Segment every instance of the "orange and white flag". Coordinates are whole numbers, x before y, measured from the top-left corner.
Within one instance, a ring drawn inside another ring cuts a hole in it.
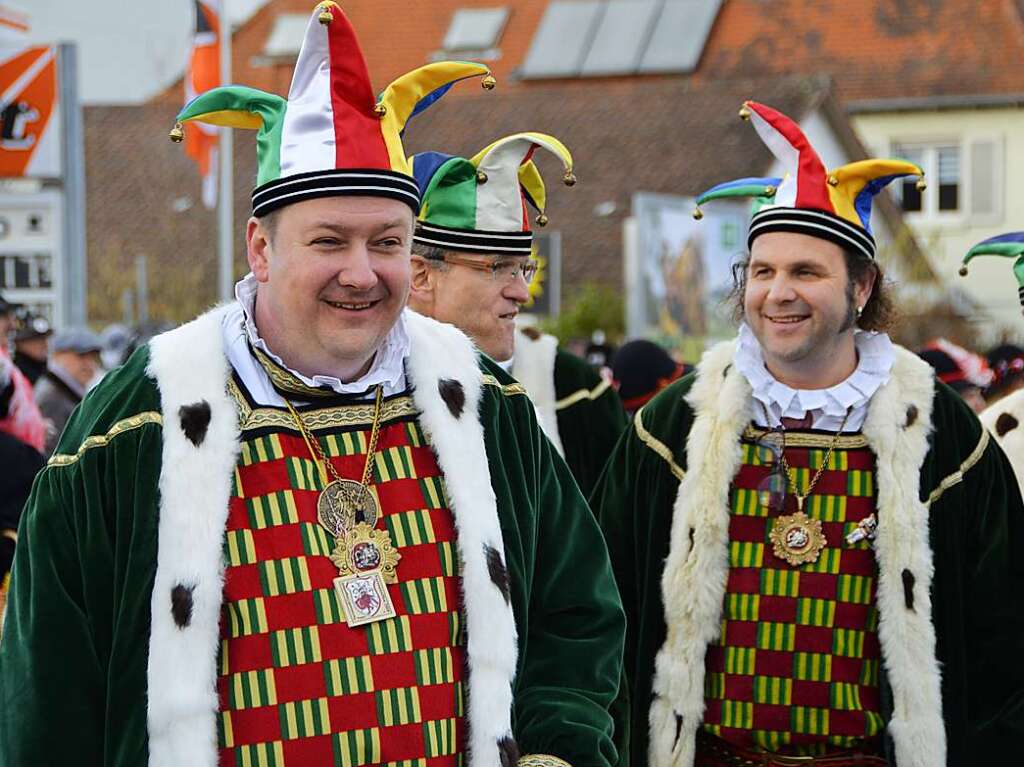
[[[185,104],[200,94],[221,84],[220,63],[221,0],[193,0],[195,19],[193,43],[185,76]],[[218,180],[218,128],[196,122],[185,123],[185,152],[196,162],[202,177],[202,202],[209,209],[216,207]]]

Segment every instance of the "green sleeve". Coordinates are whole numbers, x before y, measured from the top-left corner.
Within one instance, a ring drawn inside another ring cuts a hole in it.
[[[606,542],[566,466],[537,428],[541,508],[538,515],[537,544],[530,596],[528,637],[519,639],[527,654],[518,679],[515,709],[517,736],[521,752],[556,755],[576,767],[604,767],[616,763],[612,720],[608,711],[619,685],[625,626],[621,604],[608,559]]]
[[[590,367],[588,363],[560,350],[556,358],[555,375],[558,429],[566,461],[574,478],[585,496],[589,496],[608,458],[620,437],[630,423],[616,390],[604,382],[600,375]]]
[[[1011,466],[1000,448],[991,440],[979,466],[965,475],[965,495],[972,500],[973,513],[965,537],[967,555],[964,576],[964,618],[967,660],[968,752],[976,755],[980,763],[997,763],[1008,754],[1017,752],[1024,741],[1024,569],[1024,509]]]
[[[51,463],[38,474],[21,519],[4,630],[0,646],[0,765],[82,764],[121,767],[146,763],[146,678],[151,594],[156,554],[157,487],[161,438],[156,390],[141,377],[146,356],[137,354],[134,370],[115,374],[86,398],[70,421]]]

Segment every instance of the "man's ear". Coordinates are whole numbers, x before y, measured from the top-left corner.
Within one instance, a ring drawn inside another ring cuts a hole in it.
[[[269,281],[269,259],[271,247],[271,235],[257,217],[250,217],[247,223],[247,259],[250,269],[258,282],[265,283]]]
[[[854,298],[856,306],[861,308],[865,306],[870,298],[876,282],[880,277],[879,273],[877,269],[872,268],[866,270],[862,279],[854,282]]]
[[[428,309],[433,303],[438,270],[434,268],[421,256],[413,255],[411,259],[411,274],[409,302],[414,310]]]

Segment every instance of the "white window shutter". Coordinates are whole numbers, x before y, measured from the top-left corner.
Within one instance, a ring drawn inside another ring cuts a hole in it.
[[[990,137],[972,140],[969,145],[970,181],[969,193],[970,197],[968,208],[972,225],[982,225],[993,226],[1002,223],[1003,217],[1004,180],[1003,175],[1003,142],[1001,137]]]

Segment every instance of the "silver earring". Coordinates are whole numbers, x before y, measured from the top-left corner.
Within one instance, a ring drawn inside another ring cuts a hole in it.
[[[856,314],[858,319],[860,319],[863,313],[863,307],[861,306],[862,307],[857,307]]]

